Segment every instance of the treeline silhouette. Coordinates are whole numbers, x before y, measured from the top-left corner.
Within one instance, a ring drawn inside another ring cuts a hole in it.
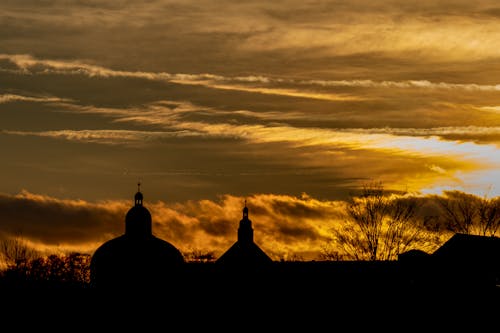
[[[67,254],[52,254],[47,256],[43,256],[28,260],[19,260],[13,265],[9,265],[3,272],[1,282],[6,286],[17,288],[84,288],[88,287],[90,280],[90,263],[91,255],[83,253],[74,252]]]

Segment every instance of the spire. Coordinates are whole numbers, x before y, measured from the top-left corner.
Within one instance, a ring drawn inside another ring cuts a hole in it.
[[[248,219],[248,214],[247,201],[246,198],[244,202],[243,215],[243,219]]]
[[[135,205],[138,206],[142,206],[143,204],[143,196],[141,192],[140,193],[140,188],[141,184],[142,183],[138,182],[138,191],[135,195]]]
[[[253,243],[253,232],[252,223],[248,216],[249,216],[249,212],[248,208],[246,204],[246,198],[245,200],[245,204],[243,210],[243,217],[240,221],[240,224],[238,230],[238,241],[244,243]]]

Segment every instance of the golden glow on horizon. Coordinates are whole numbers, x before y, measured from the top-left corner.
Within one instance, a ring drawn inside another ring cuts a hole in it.
[[[319,129],[300,129],[289,127],[277,126],[269,127],[257,125],[242,125],[194,123],[183,122],[179,123],[169,121],[171,126],[179,131],[173,132],[96,131],[72,131],[68,130],[47,132],[3,132],[7,134],[45,136],[72,140],[116,144],[122,144],[126,143],[143,145],[148,143],[147,138],[156,139],[174,136],[196,136],[198,132],[208,136],[225,137],[237,137],[256,143],[289,143],[296,147],[308,147],[315,146],[337,148],[345,148],[351,150],[371,150],[378,151],[388,156],[397,155],[418,158],[426,158],[435,159],[434,165],[422,167],[422,171],[428,171],[416,177],[412,175],[400,180],[393,184],[389,183],[388,186],[405,186],[415,191],[419,191],[425,188],[428,193],[433,188],[438,190],[444,179],[452,179],[462,189],[468,189],[474,193],[484,192],[488,189],[492,189],[492,195],[500,195],[500,185],[497,181],[500,170],[500,156],[496,145],[480,145],[469,142],[459,142],[443,140],[436,137],[415,137],[385,134],[361,134],[357,131],[351,132],[344,130],[340,131]],[[456,165],[454,170],[447,171],[438,164],[445,158],[451,163]],[[317,159],[325,166],[329,166],[322,153]],[[314,159],[307,162],[314,165]]]
[[[23,223],[26,227],[22,234],[12,232],[12,236],[20,235],[27,245],[37,250],[42,254],[75,252],[92,253],[103,242],[124,233],[124,224],[126,212],[133,205],[132,201],[112,201],[92,203],[79,200],[61,199],[25,192],[12,196],[0,195],[0,208],[24,201],[29,204],[24,214],[18,216],[16,223]],[[323,250],[330,242],[332,228],[342,225],[345,220],[345,201],[319,200],[305,194],[299,197],[270,194],[258,194],[247,198],[251,219],[255,234],[254,241],[275,260],[285,259],[318,260]],[[161,201],[145,203],[146,208],[151,212],[153,221],[153,234],[170,242],[185,254],[195,251],[210,252],[220,257],[237,239],[237,230],[241,217],[244,198],[228,195],[224,195],[218,201],[206,200],[168,203]],[[58,231],[59,241],[55,242],[49,229],[39,228],[43,226],[48,227],[60,217],[53,214],[56,206],[64,218],[72,220],[72,225],[64,227]],[[4,218],[6,209],[0,209],[0,218]],[[429,244],[429,250],[440,244]],[[31,221],[38,221],[34,226]]]

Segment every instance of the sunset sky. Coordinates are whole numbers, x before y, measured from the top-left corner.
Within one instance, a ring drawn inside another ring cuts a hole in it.
[[[454,189],[481,195],[500,196],[500,6],[497,1],[357,1],[198,1],[4,0],[0,4],[0,231],[5,238],[20,233],[39,248],[70,248],[91,252],[102,242],[123,232],[125,214],[132,204],[138,181],[154,221],[153,232],[183,250],[204,249],[221,253],[235,241],[243,203],[247,199],[258,245],[274,257],[315,252],[328,240],[328,228],[337,221],[343,200],[368,181],[381,181],[388,190],[413,192],[423,195]]]

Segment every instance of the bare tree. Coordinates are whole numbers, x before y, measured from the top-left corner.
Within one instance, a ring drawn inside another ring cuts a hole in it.
[[[489,198],[486,196],[480,197],[473,194],[466,193],[459,191],[447,191],[441,196],[434,196],[439,205],[442,210],[442,216],[446,226],[450,231],[467,234],[477,234],[485,236],[495,236],[500,228],[500,197]]]
[[[345,260],[346,256],[338,251],[338,249],[334,247],[330,244],[325,244],[322,248],[318,256],[319,260],[332,261],[338,261]]]
[[[500,197],[489,199],[486,197],[479,199],[478,208],[478,227],[480,235],[487,236],[495,236],[499,230],[500,226]]]
[[[396,259],[399,254],[408,250],[414,244],[418,242],[423,231],[420,227],[415,224],[417,223],[414,219],[418,206],[417,198],[411,197],[397,197],[395,198],[389,198],[387,204],[389,208],[383,224],[385,228],[384,232],[381,238],[383,253],[381,253],[380,258],[385,259]]]
[[[0,241],[0,255],[7,269],[14,269],[18,271],[26,267],[29,262],[37,256],[37,252],[29,246],[27,241],[22,237],[18,235],[14,237],[6,237]]]
[[[478,215],[480,201],[477,196],[459,191],[445,191],[443,196],[435,196],[435,197],[443,212],[443,217],[447,226],[451,231],[460,233],[469,234],[473,233],[473,228],[474,222]]]
[[[347,209],[347,214],[354,223],[354,229],[359,229],[358,233],[361,239],[355,239],[360,244],[363,255],[367,254],[370,260],[377,260],[379,241],[381,236],[384,217],[388,214],[390,208],[384,196],[382,184],[376,183],[372,183],[364,186],[363,190],[361,195],[353,198]],[[356,259],[361,259],[356,255]]]
[[[399,254],[412,248],[425,241],[426,232],[415,218],[419,203],[414,197],[404,195],[386,194],[381,183],[369,183],[364,186],[361,195],[352,197],[346,208],[346,218],[343,224],[333,230],[333,243],[339,253],[333,252],[335,258],[343,257],[356,260],[395,260]],[[328,257],[328,253],[324,253],[323,257]]]

